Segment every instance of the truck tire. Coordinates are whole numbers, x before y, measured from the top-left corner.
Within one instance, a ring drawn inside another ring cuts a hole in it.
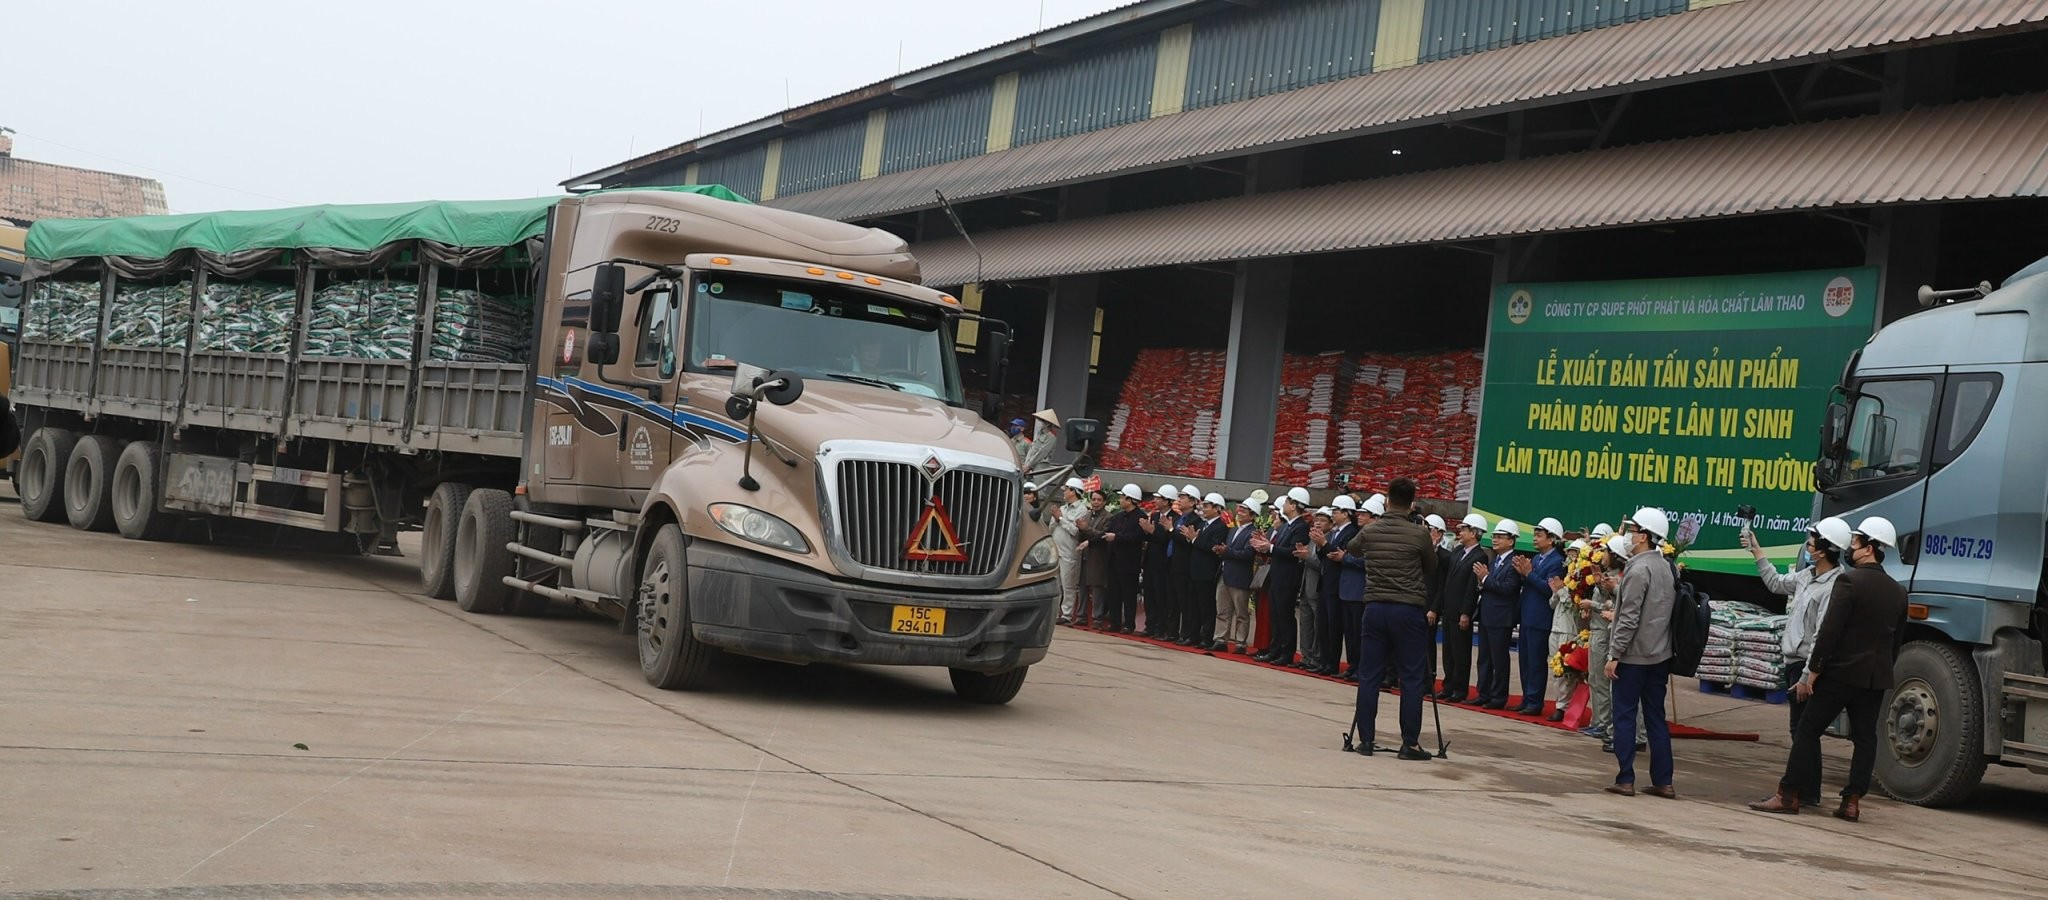
[[[454,571],[457,602],[463,611],[475,613],[494,614],[505,612],[507,596],[512,589],[503,584],[502,578],[512,573],[513,556],[505,546],[513,540],[514,522],[509,516],[514,507],[512,496],[504,490],[481,488],[472,491],[465,502],[457,526]]]
[[[112,500],[112,475],[121,450],[120,445],[110,436],[94,434],[81,437],[75,445],[66,468],[64,482],[65,511],[71,526],[82,531],[112,531],[114,527]]]
[[[159,481],[160,451],[154,443],[146,440],[138,440],[127,444],[115,463],[111,487],[113,515],[116,528],[125,537],[132,540],[159,541],[170,538],[177,524],[171,514],[161,508],[162,493]]]
[[[38,429],[25,445],[22,457],[17,464],[16,487],[24,514],[29,520],[52,523],[63,521],[66,515],[63,499],[64,472],[78,437],[66,429],[46,426]]]
[[[688,607],[688,581],[685,539],[678,524],[665,524],[657,533],[643,561],[636,605],[636,641],[643,675],[649,684],[665,690],[691,690],[703,686],[718,650],[697,640],[692,633]]]
[[[458,522],[472,489],[468,484],[445,482],[436,487],[428,499],[422,522],[422,554],[420,563],[421,593],[435,599],[447,600],[455,598],[454,561]]]
[[[1988,763],[1983,748],[1984,727],[1982,690],[1972,660],[1960,650],[1948,644],[1931,641],[1911,641],[1902,646],[1894,667],[1896,686],[1888,695],[1881,714],[1876,781],[1884,793],[1898,800],[1929,807],[1951,806],[1967,798],[1979,784]]]
[[[974,703],[993,705],[1007,704],[1020,692],[1030,666],[1024,666],[1001,673],[990,674],[955,668],[949,670],[952,683],[957,695],[963,700]]]

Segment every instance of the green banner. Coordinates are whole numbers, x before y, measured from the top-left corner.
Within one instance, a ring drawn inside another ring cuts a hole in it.
[[[1547,515],[1578,531],[1604,521],[1613,525],[1642,505],[1665,509],[1677,533],[1689,518],[1698,530],[1682,561],[1699,570],[1754,574],[1754,564],[1740,544],[1738,506],[1755,506],[1757,536],[1780,563],[1796,555],[1813,505],[1812,467],[1824,405],[1848,358],[1873,332],[1878,274],[1873,267],[1840,270],[1632,281],[1503,285],[1492,299],[1472,506],[1492,519],[1507,516],[1527,526]]]

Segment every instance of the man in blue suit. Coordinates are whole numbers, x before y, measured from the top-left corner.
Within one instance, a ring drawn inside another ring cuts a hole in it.
[[[1351,650],[1339,591],[1342,574],[1344,550],[1359,530],[1354,520],[1356,504],[1348,495],[1339,495],[1334,499],[1332,508],[1334,527],[1316,549],[1320,567],[1319,594],[1317,599],[1317,632],[1322,648],[1317,674],[1337,676],[1344,661],[1356,666],[1355,650]]]
[[[1295,661],[1297,625],[1295,615],[1303,581],[1303,567],[1310,555],[1310,522],[1306,514],[1310,496],[1306,488],[1296,487],[1289,490],[1280,502],[1281,520],[1264,551],[1269,554],[1270,566],[1266,587],[1266,620],[1271,641],[1269,648],[1253,658],[1274,665],[1291,665]]]
[[[1209,550],[1221,559],[1214,636],[1216,642],[1211,651],[1246,653],[1251,635],[1249,608],[1251,589],[1258,553],[1254,542],[1259,536],[1255,521],[1262,505],[1256,500],[1247,499],[1234,507],[1235,524],[1224,540],[1211,546]]]
[[[1520,555],[1514,552],[1521,526],[1512,520],[1504,519],[1493,530],[1494,558],[1489,562],[1475,562],[1471,570],[1480,580],[1478,609],[1481,638],[1480,680],[1476,699],[1478,704],[1487,709],[1504,709],[1509,695],[1509,646],[1513,629],[1519,616],[1520,598],[1524,577],[1517,564]]]
[[[1557,545],[1564,527],[1555,518],[1545,517],[1534,528],[1533,537],[1536,553],[1534,557],[1520,556],[1514,564],[1524,580],[1520,595],[1519,617],[1521,628],[1518,647],[1523,702],[1517,711],[1523,715],[1541,716],[1548,682],[1550,677],[1548,651],[1552,611],[1550,600],[1553,593],[1552,578],[1561,579],[1565,575],[1563,554]]]

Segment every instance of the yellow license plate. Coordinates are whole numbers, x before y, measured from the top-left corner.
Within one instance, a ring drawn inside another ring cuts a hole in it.
[[[930,636],[942,636],[945,631],[946,609],[898,605],[893,607],[891,626],[891,633]]]

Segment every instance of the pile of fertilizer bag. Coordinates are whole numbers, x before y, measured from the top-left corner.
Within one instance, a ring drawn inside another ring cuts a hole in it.
[[[1786,616],[1773,614],[1763,607],[1741,602],[1726,602],[1714,604],[1709,639],[1696,675],[1700,680],[1720,684],[1739,684],[1763,690],[1780,690],[1786,687],[1781,646]]]
[[[306,357],[406,360],[412,357],[414,327],[417,313],[418,287],[417,282],[365,281],[334,282],[318,290],[313,297],[304,353]]]
[[[100,308],[100,286],[98,282],[43,281],[38,283],[24,315],[23,336],[25,340],[54,343],[89,344],[98,328]]]
[[[216,282],[207,285],[199,327],[198,346],[202,352],[288,353],[295,332],[293,321],[297,303],[297,292],[293,286],[259,282]]]
[[[105,343],[113,346],[184,349],[190,329],[191,286],[188,282],[154,286],[118,285],[113,300]]]
[[[523,297],[495,297],[470,289],[442,288],[438,291],[430,358],[447,361],[501,363],[524,362],[527,356],[531,319],[531,300]]]

